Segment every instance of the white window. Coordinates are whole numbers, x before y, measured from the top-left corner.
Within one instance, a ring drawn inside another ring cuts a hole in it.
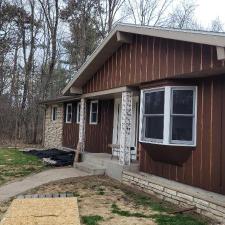
[[[81,102],[77,103],[77,108],[76,121],[79,125],[80,122],[80,110],[81,104],[79,103]]]
[[[97,124],[98,120],[98,102],[97,100],[95,101],[91,101],[90,106],[90,118],[89,123],[92,124]]]
[[[52,107],[52,121],[55,121],[57,118],[57,107],[53,106],[55,107]]]
[[[141,107],[140,140],[141,142],[152,143],[159,143],[167,145],[185,145],[196,146],[196,104],[197,94],[196,87],[175,87],[167,86],[167,87],[151,89],[147,90],[143,90],[141,94]]]
[[[71,104],[67,104],[66,107],[66,123],[71,123],[72,121],[72,104],[70,103]]]

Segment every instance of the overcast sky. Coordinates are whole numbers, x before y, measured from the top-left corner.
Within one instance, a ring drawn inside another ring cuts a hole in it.
[[[204,25],[204,26],[208,26],[210,24],[210,20],[211,21],[217,17],[221,18],[220,19],[223,23],[225,26],[225,0],[196,0],[198,6],[196,10],[196,17],[200,23]]]

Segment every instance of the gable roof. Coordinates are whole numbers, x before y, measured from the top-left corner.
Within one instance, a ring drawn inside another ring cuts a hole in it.
[[[82,92],[81,88],[94,74],[104,63],[108,58],[114,52],[124,43],[131,43],[132,37],[133,34],[137,34],[168,39],[208,45],[220,47],[220,52],[222,49],[222,55],[225,55],[225,33],[212,32],[200,31],[186,30],[166,28],[156,27],[142,26],[126,24],[122,24],[118,23],[114,28],[96,49],[81,67],[70,82],[66,86],[63,90],[63,94],[69,94],[71,86],[73,89],[73,94],[81,94]]]

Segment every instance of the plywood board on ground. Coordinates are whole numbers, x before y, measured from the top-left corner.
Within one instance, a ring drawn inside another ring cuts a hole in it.
[[[35,199],[36,198],[30,199],[15,199],[12,203],[7,212],[5,216],[1,222],[0,225],[65,225],[63,224],[70,225],[80,225],[79,215],[77,202],[77,198],[73,197],[69,198],[42,198],[44,199],[39,198]]]

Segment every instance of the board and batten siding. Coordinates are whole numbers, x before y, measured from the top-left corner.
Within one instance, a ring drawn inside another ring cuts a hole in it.
[[[197,111],[197,147],[182,147],[166,146],[150,144],[143,144],[139,143],[140,157],[140,171],[152,174],[169,179],[215,192],[225,194],[225,75],[221,76],[201,79],[196,82],[198,88]],[[174,160],[179,163],[170,163]]]
[[[111,149],[107,145],[112,143],[113,125],[114,105],[114,101],[113,99],[111,100],[99,100],[98,105],[98,123],[96,124],[90,124],[89,122],[90,110],[90,101],[87,102],[87,113],[86,122],[85,147],[85,151],[95,153],[107,153],[111,154]]]
[[[173,78],[183,74],[187,74],[196,73],[200,71],[207,71],[224,66],[224,62],[217,59],[216,47],[205,45],[185,42],[139,35],[134,35],[133,42],[132,44],[124,44],[113,54],[83,87],[84,93],[87,93],[109,89],[127,85],[135,85],[146,82],[157,80]]]

